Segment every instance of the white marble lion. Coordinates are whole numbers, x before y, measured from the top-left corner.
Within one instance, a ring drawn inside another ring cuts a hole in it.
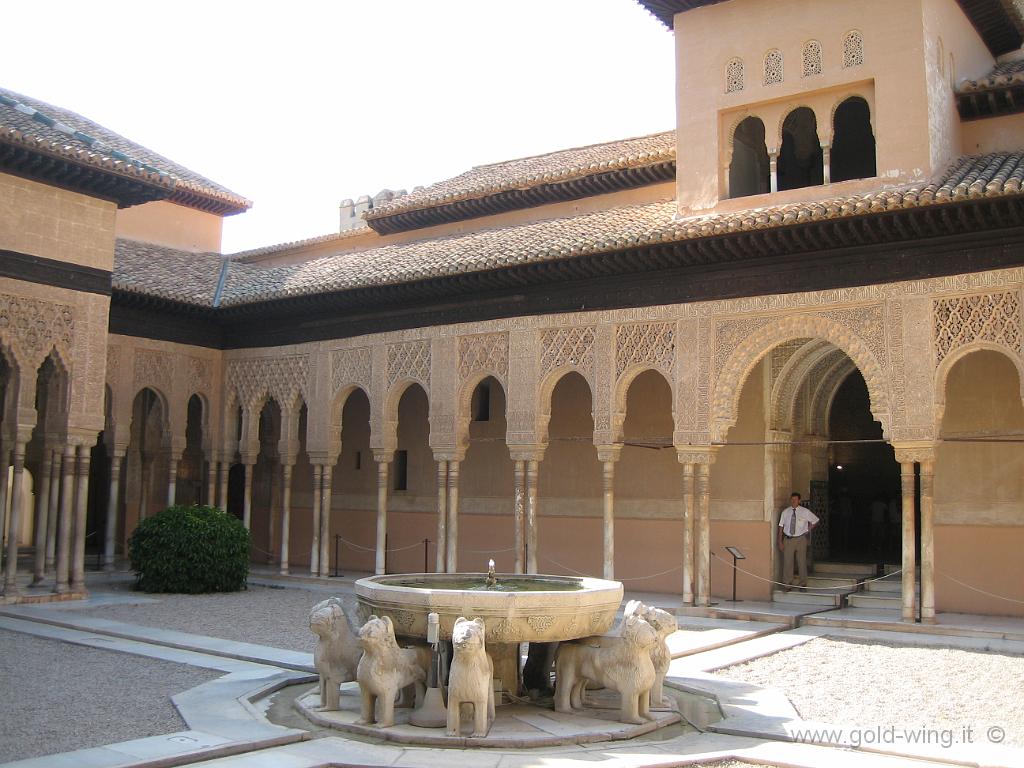
[[[361,716],[356,722],[360,724],[370,724],[375,721],[380,728],[394,725],[394,702],[399,691],[409,686],[415,686],[415,706],[421,704],[425,691],[425,683],[431,659],[430,649],[426,647],[400,648],[397,643],[391,619],[386,616],[382,618],[372,614],[358,632],[363,651],[363,655],[358,664],[356,678],[361,688]]]
[[[495,706],[493,684],[493,663],[485,649],[485,623],[480,619],[469,620],[459,616],[454,625],[452,639],[454,652],[449,674],[447,722],[447,736],[458,736],[460,731],[462,705],[472,705],[474,713],[473,737],[484,737],[495,716]]]

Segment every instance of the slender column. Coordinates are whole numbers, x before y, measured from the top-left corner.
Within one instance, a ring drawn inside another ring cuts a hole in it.
[[[228,505],[228,482],[229,478],[230,462],[226,461],[222,461],[218,463],[218,479],[219,487],[218,498],[214,506],[218,506],[225,511]]]
[[[514,463],[514,517],[515,573],[520,574],[524,573],[524,523],[525,489],[525,461],[516,459]]]
[[[615,464],[614,460],[606,458],[602,461],[603,497],[603,578],[608,579],[614,579],[614,470]]]
[[[56,554],[56,577],[55,592],[60,593],[68,593],[69,563],[72,519],[74,499],[75,475],[75,445],[68,444],[64,446],[61,471],[62,475],[60,498],[60,510],[58,536]]]
[[[770,183],[770,190],[773,194],[778,191],[778,176],[777,172],[778,152],[777,150],[770,150],[769,155]]]
[[[710,522],[709,513],[710,489],[709,476],[710,464],[702,463],[696,465],[695,482],[695,494],[697,498],[697,536],[695,558],[696,562],[697,604],[703,606],[710,605]]]
[[[120,477],[122,462],[122,455],[116,452],[111,456],[110,473],[110,481],[104,541],[104,547],[103,566],[105,571],[113,571],[115,558],[115,545],[119,504]]]
[[[823,155],[823,184],[830,184],[831,182],[830,176],[831,172],[831,145],[823,143],[821,147]]]
[[[923,623],[935,623],[934,568],[934,529],[933,484],[933,460],[927,459],[920,462],[921,543],[921,617]]]
[[[385,573],[386,563],[386,552],[388,497],[388,481],[389,467],[392,454],[388,452],[382,452],[375,455],[377,463],[377,491],[378,489],[375,572],[379,576]]]
[[[282,466],[283,473],[282,498],[280,554],[280,574],[286,576],[289,572],[289,545],[291,502],[291,492],[293,465],[287,463]]]
[[[207,482],[206,497],[203,502],[209,506],[216,506],[217,471],[217,462],[212,454],[208,462],[207,475]]]
[[[0,565],[2,565],[3,555],[3,546],[6,542],[5,538],[7,527],[7,502],[9,491],[10,446],[8,440],[0,440]]]
[[[315,576],[319,575],[320,571],[321,502],[321,489],[323,469],[322,464],[313,464],[312,501],[312,537],[310,559],[310,575]]]
[[[527,573],[537,573],[537,525],[538,495],[537,491],[539,464],[538,460],[529,460],[526,464],[526,502],[525,519],[526,567]]]
[[[173,452],[169,454],[168,467],[168,479],[167,502],[168,507],[175,506],[178,469],[179,461]]]
[[[448,465],[447,460],[437,460],[437,523],[436,546],[435,571],[442,574],[446,571],[447,527],[447,499]]]
[[[320,547],[319,563],[321,576],[330,576],[329,550],[332,494],[332,485],[333,465],[324,465],[322,473],[321,498]]]
[[[74,540],[72,554],[71,590],[75,592],[85,592],[85,553],[90,461],[90,446],[82,444],[78,446],[77,475],[75,498]]]
[[[50,508],[48,514],[47,520],[45,566],[47,572],[54,571],[58,519],[60,512],[61,475],[62,454],[60,450],[53,449],[51,453],[52,464],[51,471],[49,501]]]
[[[32,585],[37,586],[43,582],[45,575],[46,545],[46,538],[50,504],[49,499],[52,469],[52,453],[48,446],[44,446],[39,476],[37,482],[36,510],[34,536],[34,568]]]
[[[252,495],[253,472],[254,464],[250,463],[244,463],[244,484],[243,507],[243,524],[246,529],[251,529]]]
[[[458,572],[458,527],[459,497],[459,470],[460,460],[449,460],[448,467],[447,487],[448,491],[448,525],[446,547],[446,556],[447,572],[452,573]]]
[[[915,621],[915,596],[916,591],[915,576],[916,561],[915,542],[915,480],[914,469],[915,461],[901,461],[902,509],[902,617],[905,621]]]
[[[686,461],[683,465],[683,490],[684,508],[682,577],[683,583],[683,605],[694,605],[694,592],[693,588],[694,576],[694,531],[695,511],[694,463]]]
[[[140,490],[139,521],[146,519],[148,516],[148,511],[151,499],[153,465],[154,461],[152,457],[146,457],[140,450],[139,455],[141,467]]]
[[[11,502],[7,544],[6,567],[4,583],[4,593],[8,596],[12,596],[18,593],[17,578],[18,554],[18,542],[23,503],[24,462],[26,445],[27,441],[19,435],[14,443],[12,454],[13,477],[10,486]]]

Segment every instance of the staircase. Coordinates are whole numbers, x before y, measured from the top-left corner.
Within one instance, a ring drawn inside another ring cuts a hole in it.
[[[902,605],[902,574],[895,574],[879,580],[866,583],[863,591],[850,595],[848,601],[850,607],[901,611]],[[919,578],[916,582],[916,601],[920,601],[920,581]]]
[[[817,562],[811,567],[808,577],[808,584],[805,590],[794,589],[789,591],[778,589],[773,592],[773,600],[779,603],[827,608],[840,608],[847,604],[849,607],[900,611],[902,604],[902,574],[892,572],[899,570],[899,565],[885,565],[887,575],[878,580],[875,566],[868,564],[829,562]],[[920,599],[920,578],[916,581],[918,599]]]

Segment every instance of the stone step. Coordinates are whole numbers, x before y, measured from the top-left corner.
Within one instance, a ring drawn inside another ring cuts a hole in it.
[[[829,575],[831,576],[840,575],[852,577],[870,577],[876,575],[876,568],[872,564],[832,562],[825,561],[823,562],[815,562],[811,567],[811,573],[818,575]]]
[[[891,592],[900,593],[902,589],[902,579],[900,575],[893,577],[889,577],[879,580],[867,582],[864,586],[865,591],[876,593],[889,593]]]
[[[815,575],[809,575],[807,580],[809,588],[813,589],[834,588],[840,588],[852,591],[856,591],[859,581],[856,577]]]
[[[779,590],[773,591],[773,601],[781,603],[834,607],[841,607],[846,593],[842,591],[830,591],[824,590],[806,591],[795,589],[789,591]]]
[[[899,593],[871,593],[863,592],[850,595],[848,599],[850,607],[865,608],[888,609],[899,609],[902,604],[902,595]]]

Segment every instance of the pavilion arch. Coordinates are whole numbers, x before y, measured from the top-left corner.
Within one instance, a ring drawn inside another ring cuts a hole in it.
[[[372,402],[368,391],[362,384],[350,383],[340,387],[333,396],[329,410],[328,445],[332,463],[336,462],[341,450],[342,433],[344,425],[343,421],[344,409],[350,398],[357,392],[361,392],[368,402]]]
[[[819,384],[811,394],[811,402],[809,408],[809,422],[806,430],[807,434],[822,435],[827,434],[829,426],[829,418],[835,398],[840,388],[847,378],[857,370],[856,365],[847,356],[841,355],[824,373]]]
[[[423,390],[430,403],[430,389],[427,383],[418,378],[406,377],[397,380],[392,384],[382,404],[383,408],[381,414],[384,424],[397,424],[399,403],[407,390],[412,386],[417,385]]]
[[[639,364],[627,368],[621,375],[616,383],[613,395],[613,406],[612,423],[615,443],[621,442],[623,438],[623,429],[627,412],[627,400],[630,387],[639,376],[649,371],[656,374],[664,380],[668,386],[672,396],[672,404],[676,402],[676,390],[673,383],[671,374],[659,366]],[[677,415],[673,409],[672,418],[675,425]]]
[[[766,141],[767,137],[766,129],[762,118],[754,114],[742,116],[730,129],[728,146],[729,166],[727,171],[728,185],[728,197],[733,198],[742,197],[766,193],[770,191],[770,164]]]
[[[723,440],[731,427],[736,423],[742,386],[757,363],[778,345],[791,340],[803,338],[824,340],[839,348],[853,361],[864,377],[869,393],[872,414],[882,425],[884,435],[888,436],[891,431],[890,414],[887,383],[882,368],[865,342],[858,336],[836,321],[818,315],[800,314],[771,321],[752,333],[730,354],[716,380],[711,407],[710,424],[713,441]]]
[[[456,443],[460,448],[464,448],[468,445],[469,437],[469,425],[472,419],[472,402],[475,391],[480,384],[489,379],[495,380],[501,388],[507,403],[508,387],[506,377],[496,372],[490,371],[479,371],[461,384],[456,401]]]
[[[992,351],[1001,354],[1011,362],[1017,371],[1022,402],[1024,402],[1024,361],[1020,356],[1004,345],[987,341],[979,340],[960,347],[947,355],[936,368],[934,385],[935,425],[937,433],[941,426],[946,404],[946,398],[947,380],[952,369],[963,358],[975,352],[982,351]]]
[[[587,384],[591,397],[592,416],[595,405],[594,396],[594,383],[591,375],[577,366],[563,366],[550,371],[543,379],[538,390],[537,413],[537,441],[545,445],[548,441],[548,427],[551,415],[552,396],[555,388],[564,377],[572,373],[578,374]]]
[[[197,398],[201,407],[201,416],[200,425],[202,433],[202,447],[204,452],[208,453],[213,445],[211,433],[210,406],[210,399],[205,393],[198,391],[192,391],[186,398],[186,403],[189,403],[193,397]]]
[[[795,408],[801,390],[807,383],[812,372],[823,360],[835,354],[845,357],[844,353],[828,342],[820,339],[807,339],[805,343],[793,354],[783,367],[773,387],[769,409],[770,419],[769,428],[792,431],[795,426]]]

